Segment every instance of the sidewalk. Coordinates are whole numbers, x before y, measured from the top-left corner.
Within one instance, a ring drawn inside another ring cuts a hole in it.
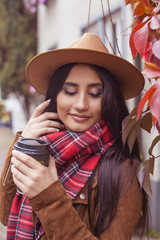
[[[6,227],[4,226],[0,223],[0,240],[6,240]]]
[[[3,166],[6,155],[9,148],[13,141],[14,137],[13,133],[12,132],[9,128],[1,127],[0,128],[0,175],[3,167]]]

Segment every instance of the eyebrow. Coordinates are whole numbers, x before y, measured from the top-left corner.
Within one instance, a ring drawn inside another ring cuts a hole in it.
[[[92,83],[88,84],[88,87],[103,87],[103,85],[104,84],[100,83],[96,82],[98,83]],[[79,85],[77,83],[69,82],[65,82],[64,85],[68,86],[72,86],[76,87]]]

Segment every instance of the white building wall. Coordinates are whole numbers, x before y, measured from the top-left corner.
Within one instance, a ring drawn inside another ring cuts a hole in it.
[[[4,100],[5,107],[6,111],[10,111],[11,112],[12,124],[12,130],[14,134],[18,131],[22,131],[24,128],[27,122],[26,123],[26,119],[25,116],[24,111],[21,104],[20,105],[20,101],[13,95],[15,94],[10,94],[6,100]]]
[[[82,29],[86,29],[88,22],[89,0],[49,0],[48,6],[40,4],[38,14],[39,15],[38,22],[38,50],[37,48],[38,53],[45,51],[57,45],[58,48],[67,47],[73,42],[77,40],[82,34]],[[130,52],[129,47],[126,47],[126,43],[128,45],[128,37],[125,30],[128,28],[128,23],[130,24],[131,20],[128,22],[124,17],[125,15],[132,16],[129,6],[126,7],[123,0],[112,0],[110,4],[112,13],[120,9],[121,14],[117,17],[119,18],[118,22],[120,22],[124,25],[119,29],[119,34],[118,41],[121,41],[121,38],[126,39],[123,48],[125,57],[131,60],[131,56]],[[99,0],[93,0],[91,4],[90,19],[90,23],[96,21],[104,15],[102,14],[101,1]],[[104,8],[105,14],[108,12],[107,1],[103,1]],[[108,34],[110,30],[110,27],[107,28]],[[110,21],[108,21],[108,26],[110,25]],[[101,29],[95,30],[98,31],[103,30]]]

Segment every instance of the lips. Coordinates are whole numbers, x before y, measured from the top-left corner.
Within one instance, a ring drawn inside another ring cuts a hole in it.
[[[90,117],[91,116],[86,115],[74,114],[70,114],[73,119],[80,122],[88,120]]]

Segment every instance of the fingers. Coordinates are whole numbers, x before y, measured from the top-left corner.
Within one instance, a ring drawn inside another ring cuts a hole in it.
[[[27,177],[26,175],[25,175],[16,168],[14,164],[11,165],[11,170],[15,184],[17,185],[18,184],[19,186],[18,182],[23,183],[23,180],[24,182]]]
[[[14,182],[21,191],[27,196],[31,196],[33,193],[34,191],[34,194],[38,194],[37,193],[36,187],[39,180],[45,171],[46,167],[45,167],[37,161],[31,157],[21,152],[13,150],[12,152],[11,165],[11,171],[13,176],[13,180]],[[35,187],[35,191],[34,189]]]
[[[13,150],[12,154],[13,156],[11,159],[12,166],[11,167],[11,171],[13,175],[13,180],[14,182],[17,186],[27,197],[31,198],[35,196],[51,185],[54,182],[58,180],[58,177],[54,159],[50,156],[49,163],[49,167],[46,167],[41,164],[34,159],[27,155],[23,153]]]
[[[12,162],[11,167],[12,177],[13,175],[13,180],[15,184],[18,188],[18,189],[24,193],[25,193],[26,186],[25,183],[29,183],[29,181],[30,179],[13,164],[14,161],[14,163],[16,162],[16,158],[14,157],[13,156],[11,160]]]
[[[18,187],[19,191],[24,193],[27,197],[31,197],[36,195],[36,193],[32,190],[34,190],[33,187],[34,186],[33,183],[32,178],[29,177],[20,172],[13,164],[11,167],[11,171],[13,176],[13,180],[16,186]]]
[[[59,117],[57,113],[53,112],[46,112],[44,113],[39,116],[35,118],[32,117],[32,123],[37,122],[45,122],[43,121],[49,120],[51,124],[52,123],[55,122],[55,125],[56,123],[58,127],[61,128],[63,124],[60,123],[56,121],[52,121],[58,119],[59,119]]]
[[[14,150],[13,149],[12,154],[11,163],[20,171],[24,174],[29,176],[31,169],[36,169],[41,168],[42,165],[36,160],[30,156],[21,152]]]
[[[43,118],[42,117],[40,122],[38,118],[35,119],[30,121],[29,121],[24,130],[23,131],[22,136],[26,138],[28,137],[31,138],[36,138],[41,136],[44,135],[59,131],[59,130],[64,128],[64,126],[60,123],[56,121],[48,120],[49,119],[42,121],[47,118]]]
[[[22,136],[26,138],[36,138],[46,134],[49,134],[55,132],[60,130],[58,129],[63,129],[64,127],[64,125],[55,120],[60,118],[59,117],[57,113],[53,112],[44,112],[45,109],[48,105],[50,101],[48,100],[38,106],[35,110],[32,116],[28,122],[25,128],[22,133]]]
[[[56,131],[60,129],[63,129],[64,127],[62,124],[56,121],[48,120],[48,119],[41,122],[39,122],[37,123],[37,127],[38,129],[45,128],[52,128],[53,129],[54,127],[55,131]]]
[[[48,100],[47,100],[40,104],[35,110],[32,116],[34,118],[42,114],[46,108],[49,104],[50,103],[50,99]]]

